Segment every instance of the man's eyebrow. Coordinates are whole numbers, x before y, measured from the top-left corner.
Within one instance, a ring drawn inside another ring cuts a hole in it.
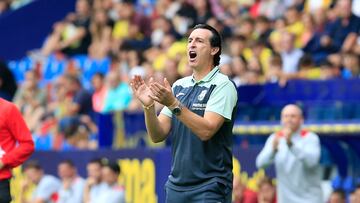
[[[195,36],[197,37],[192,38],[194,37],[190,37],[187,39],[193,39],[191,40],[195,39],[199,39],[204,40],[206,39],[200,36]]]

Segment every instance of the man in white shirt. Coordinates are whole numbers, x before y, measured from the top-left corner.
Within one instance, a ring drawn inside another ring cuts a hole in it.
[[[98,194],[100,194],[102,185],[101,183],[101,179],[103,163],[102,163],[101,159],[94,159],[90,161],[89,161],[86,168],[88,177],[87,177],[84,188],[83,201],[85,203],[90,203],[92,199],[96,199]]]
[[[118,184],[118,177],[120,174],[120,168],[117,162],[111,162],[104,165],[101,170],[101,178],[102,182],[99,184],[95,184],[90,178],[85,187],[84,198],[84,202],[93,203],[125,203],[125,191],[123,187]],[[94,185],[96,190],[94,190]]]
[[[101,192],[97,199],[91,202],[95,203],[125,203],[125,191],[124,187],[118,184],[118,178],[120,174],[120,168],[118,163],[114,162],[109,162],[109,163],[105,165],[102,169],[102,187]]]
[[[72,161],[68,160],[63,160],[65,161],[60,162],[58,166],[58,174],[62,181],[62,185],[59,191],[59,199],[56,203],[82,203],[83,191],[85,182],[84,179],[79,176],[78,176],[76,168]]]
[[[282,129],[278,132],[274,133],[268,138],[264,147],[256,159],[256,164],[258,168],[264,168],[274,163],[277,176],[277,197],[278,203],[317,203],[322,202],[321,177],[321,170],[319,162],[320,158],[320,147],[321,149],[319,138],[316,134],[303,129],[301,127],[304,121],[302,111],[298,106],[290,104],[284,107],[281,114]]]
[[[60,180],[54,176],[45,174],[40,164],[36,161],[29,161],[24,168],[24,172],[26,180],[22,185],[20,194],[20,198],[19,198],[21,203],[52,203],[56,202],[58,193],[57,193],[60,188],[61,184]],[[26,200],[24,195],[30,183],[37,185],[34,191],[33,191],[31,200],[29,201]]]

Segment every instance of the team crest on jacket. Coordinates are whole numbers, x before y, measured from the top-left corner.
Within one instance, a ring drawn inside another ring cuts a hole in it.
[[[202,101],[204,98],[207,92],[207,90],[204,90],[199,94],[198,99],[200,101]]]

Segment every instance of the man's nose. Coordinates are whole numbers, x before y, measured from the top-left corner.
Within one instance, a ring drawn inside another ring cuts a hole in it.
[[[189,47],[195,47],[195,41],[191,41],[190,43],[189,41]]]

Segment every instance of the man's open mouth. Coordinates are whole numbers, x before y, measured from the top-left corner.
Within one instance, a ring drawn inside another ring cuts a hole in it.
[[[192,59],[196,58],[197,55],[195,51],[190,51],[189,53],[190,59]]]

